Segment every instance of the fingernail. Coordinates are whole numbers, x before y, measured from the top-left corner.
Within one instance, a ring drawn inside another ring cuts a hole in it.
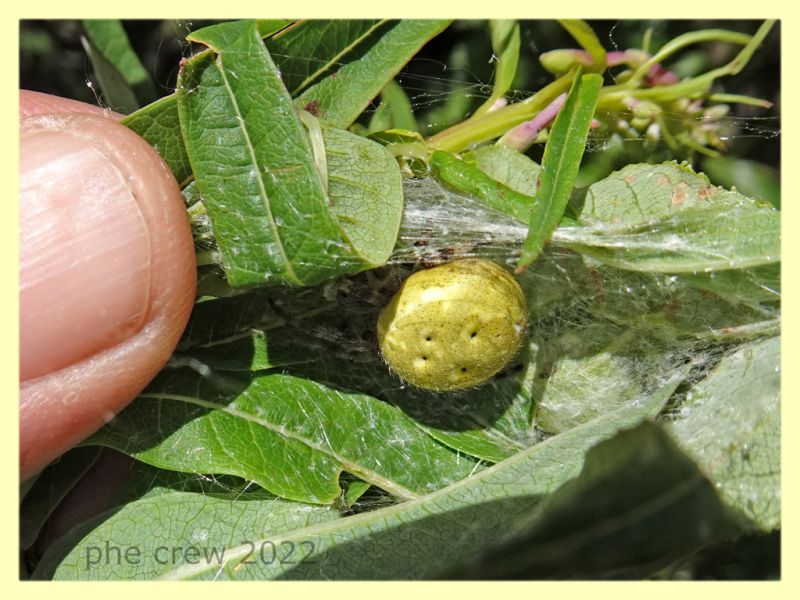
[[[22,129],[20,144],[20,380],[25,381],[63,368],[127,339],[141,328],[147,316],[150,292],[150,235],[125,171],[98,145],[71,126],[69,120],[40,120],[37,125]]]

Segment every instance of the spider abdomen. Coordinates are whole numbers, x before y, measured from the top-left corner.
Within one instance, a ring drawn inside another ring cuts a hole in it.
[[[521,288],[511,274],[495,263],[481,259],[464,259],[415,273],[405,281],[390,303],[382,310],[378,320],[378,339],[384,359],[391,369],[405,381],[417,387],[439,391],[449,391],[476,386],[486,381],[507,365],[517,352],[524,336],[527,319],[526,301]]]

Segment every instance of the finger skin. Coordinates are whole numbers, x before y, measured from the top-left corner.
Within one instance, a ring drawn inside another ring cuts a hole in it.
[[[98,114],[93,106],[80,113],[73,103],[24,92],[21,96],[21,114],[29,115],[20,124],[21,137],[60,127],[105,155],[129,185],[145,226],[150,287],[143,307],[137,307],[136,329],[125,333],[125,338],[61,368],[20,382],[20,473],[22,481],[29,478],[62,453],[90,435],[126,406],[155,375],[169,358],[185,326],[194,301],[196,268],[191,232],[179,188],[167,166],[147,143],[108,114]],[[48,314],[29,315],[21,301],[21,324],[31,319],[48,319]],[[20,286],[25,286],[26,270],[21,263]],[[54,114],[50,111],[64,109],[72,112]],[[21,240],[26,238],[21,228]]]

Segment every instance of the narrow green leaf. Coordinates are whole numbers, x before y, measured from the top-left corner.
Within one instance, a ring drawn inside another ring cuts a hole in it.
[[[590,125],[602,83],[602,76],[594,74],[576,76],[564,105],[555,120],[546,145],[542,163],[541,186],[536,196],[531,215],[529,233],[523,245],[517,268],[519,273],[534,261],[562,218],[573,189],[585,147]]]
[[[98,83],[102,103],[107,107],[116,112],[123,114],[131,113],[139,107],[139,103],[133,91],[113,64],[108,61],[100,52],[96,50],[86,38],[82,38],[81,41],[86,54],[92,64],[95,77]]]
[[[283,19],[257,19],[257,28],[260,36],[265,39],[270,37],[283,30],[293,23],[295,21]]]
[[[438,178],[455,189],[476,197],[490,207],[512,216],[523,223],[527,223],[531,216],[531,208],[534,204],[534,198],[518,192],[506,186],[487,175],[475,166],[447,152],[436,150],[432,153],[430,164]]]
[[[299,94],[345,64],[358,58],[361,52],[362,45],[369,45],[371,37],[377,34],[386,21],[358,19],[311,19],[298,22],[266,41],[268,50],[281,69],[281,75],[288,90],[293,97]]]
[[[351,507],[356,503],[371,486],[366,482],[359,480],[354,480],[349,482],[344,493],[344,502],[346,506]]]
[[[781,523],[780,356],[780,336],[742,345],[733,353],[723,358],[711,373],[689,391],[670,428],[678,442],[698,463],[705,473],[715,484],[724,501],[748,520],[750,528],[764,532],[779,528]]]
[[[594,31],[585,21],[577,19],[562,19],[558,21],[580,45],[589,53],[592,58],[592,65],[589,70],[602,72],[605,68],[606,64],[606,52]]]
[[[157,92],[150,76],[136,54],[120,21],[109,19],[93,19],[81,21],[91,45],[90,57],[110,107],[117,110],[115,106],[132,95],[134,104],[129,104],[130,100],[124,104],[120,104],[121,112],[130,113],[140,105],[153,101],[157,96]]]
[[[412,498],[467,476],[476,468],[474,462],[460,457],[430,439],[399,410],[364,393],[344,392],[304,378],[268,372],[249,376],[214,372],[198,361],[194,369],[167,369],[116,419],[84,443],[109,446],[154,466],[178,471],[234,475],[245,478],[282,497],[310,503],[332,503],[340,493],[338,475],[344,470],[401,498]],[[160,423],[155,429],[147,423]]]
[[[130,128],[142,137],[156,149],[171,169],[180,186],[184,187],[191,181],[192,175],[191,169],[183,138],[180,131],[177,101],[177,94],[169,94],[125,117],[121,122]],[[292,22],[288,20],[258,20],[259,36],[268,37],[279,31]]]
[[[518,20],[491,20],[489,24],[491,32],[492,48],[497,58],[497,66],[495,70],[495,78],[492,95],[498,98],[505,94],[510,88],[516,75],[520,46],[520,34]]]
[[[347,64],[303,92],[296,101],[297,106],[310,111],[327,124],[343,128],[349,127],[385,86],[420,49],[423,45],[449,25],[450,20],[402,20],[386,31],[359,59]]]
[[[493,58],[496,64],[492,92],[489,98],[475,111],[474,116],[480,115],[489,111],[499,99],[503,97],[510,88],[516,75],[521,42],[519,24],[517,20],[490,20],[489,24],[491,35]]]
[[[162,98],[151,104],[125,117],[121,122],[142,137],[152,146],[166,162],[181,187],[185,187],[192,179],[192,171],[184,142],[180,132],[180,124],[176,94]]]
[[[277,71],[252,21],[226,23],[194,32],[189,38],[209,45],[216,53],[206,52],[185,63],[179,76],[178,101],[181,124],[194,174],[211,221],[229,281],[233,286],[258,285],[274,282],[296,285],[308,285],[345,272],[367,268],[363,258],[357,255],[329,207],[307,136]]]

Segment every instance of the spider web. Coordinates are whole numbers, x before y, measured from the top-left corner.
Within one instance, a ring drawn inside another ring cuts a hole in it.
[[[749,285],[766,287],[768,300],[750,305],[704,292],[690,276],[630,272],[610,267],[566,249],[557,232],[551,247],[520,280],[531,302],[529,364],[516,366],[525,370],[526,384],[532,389],[533,415],[503,422],[503,434],[524,444],[535,443],[609,407],[592,399],[604,398],[611,403],[635,403],[678,378],[683,382],[669,404],[680,407],[685,390],[708,375],[721,358],[734,351],[741,341],[775,333],[779,319],[779,284],[764,284],[758,273],[742,272],[742,277]],[[320,319],[290,312],[284,316],[297,335],[343,359],[383,367],[374,337],[369,334],[380,307],[386,303],[403,279],[415,270],[461,258],[487,258],[513,269],[528,227],[426,177],[404,181],[404,215],[395,252],[379,276],[370,273],[337,279],[320,287],[320,296],[337,307]],[[412,60],[396,79],[406,91],[421,129],[437,130],[450,123],[425,120],[447,104],[463,98],[475,107],[491,95],[491,81],[483,81],[470,70],[425,58]],[[733,115],[714,118],[722,140],[729,143],[749,138],[777,141],[781,133],[779,116],[743,117]],[[403,395],[408,389],[401,381],[388,382],[384,379],[375,387],[381,397]],[[597,155],[614,142],[611,136],[594,133],[586,150]],[[702,127],[709,118],[701,112],[695,117],[666,111],[661,115]],[[419,62],[440,68],[441,76],[417,74]],[[529,97],[533,90],[514,89],[505,96],[513,102]],[[536,377],[557,382],[549,391],[535,387]],[[473,419],[468,405],[462,414],[448,417]],[[365,111],[366,121],[377,109],[377,102]],[[200,219],[196,224],[208,234],[208,223]],[[558,381],[558,372],[569,373],[569,381]],[[622,140],[633,145],[638,140]]]

